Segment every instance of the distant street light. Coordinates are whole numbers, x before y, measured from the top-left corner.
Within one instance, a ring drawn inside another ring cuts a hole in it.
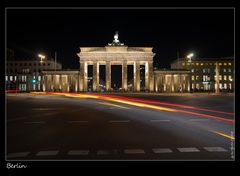
[[[39,61],[42,62],[43,62],[42,59],[45,59],[45,56],[41,54],[38,54],[38,58],[39,56],[41,60]]]
[[[195,86],[195,76],[194,79],[194,90],[192,87],[192,65],[191,67],[192,63],[192,57],[195,55],[193,53],[189,53],[191,54],[187,55],[187,58],[190,60],[187,62],[190,62],[190,84],[191,82],[190,88],[192,89],[189,89],[193,91],[191,92],[194,92]]]
[[[191,53],[186,57],[189,58],[191,61],[191,59],[194,55],[195,54]]]

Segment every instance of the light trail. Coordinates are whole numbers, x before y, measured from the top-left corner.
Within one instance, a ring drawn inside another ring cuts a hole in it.
[[[92,95],[92,94],[67,93],[63,93],[47,92],[47,94],[63,95],[73,97],[85,98],[100,99],[108,101],[111,101],[126,104],[140,107],[166,111],[173,112],[178,112],[192,115],[201,117],[213,119],[223,121],[229,123],[234,123],[234,120],[220,117],[206,114],[194,112],[183,110],[176,109],[163,107],[152,105],[144,103],[134,102],[136,101],[131,101],[131,99],[136,99],[134,98],[129,98],[117,96],[114,97],[114,96],[105,95],[97,94]],[[152,100],[143,100],[148,102],[151,101],[152,103]],[[185,105],[180,105],[185,107],[186,107]],[[192,106],[188,106],[187,107],[191,107]]]
[[[115,98],[119,98],[127,100],[136,101],[145,103],[160,104],[170,106],[178,107],[188,109],[200,110],[205,111],[214,112],[224,114],[230,115],[234,115],[234,113],[230,112],[221,111],[217,110],[214,110],[206,108],[201,107],[197,107],[186,105],[179,104],[166,102],[152,100],[148,100],[139,98],[136,98],[124,96],[112,96],[106,95],[106,96]]]
[[[177,112],[186,113],[184,114],[189,114],[197,116],[204,117],[217,120],[224,121],[230,123],[234,123],[234,120],[233,119],[229,119],[216,116],[206,114],[193,112],[189,111],[181,110],[177,110]]]
[[[176,112],[174,109],[162,107],[151,105],[142,103],[138,103],[124,100],[114,98],[104,97],[100,97],[105,100],[117,102],[131,105],[141,107],[149,108],[159,110],[163,110],[172,112]]]
[[[161,107],[147,104],[141,103],[137,103],[129,101],[116,99],[117,98],[102,97],[100,98],[105,98],[103,99],[117,102],[124,103],[136,106],[149,108],[159,110],[161,110],[173,112],[180,112],[182,113],[189,114],[202,117],[210,118],[212,119],[224,121],[229,123],[233,123],[235,121],[231,119],[228,119],[216,116],[205,114],[199,113],[188,111],[176,109],[170,108]]]
[[[125,109],[130,109],[130,108],[123,106],[118,105],[110,103],[102,102],[97,102],[100,104],[111,106]]]
[[[232,136],[228,135],[224,133],[218,132],[213,130],[209,130],[209,131],[219,135],[230,139],[234,140],[236,139]]]

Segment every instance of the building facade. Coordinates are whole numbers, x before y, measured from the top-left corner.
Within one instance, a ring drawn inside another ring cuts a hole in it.
[[[190,61],[184,58],[180,58],[176,60],[171,63],[171,69],[186,69],[190,71],[191,80],[191,90],[197,92],[201,91],[214,92],[233,92],[234,90],[234,59],[233,57],[229,57],[227,58],[197,58],[191,59],[191,63]]]
[[[190,90],[190,71],[186,70],[176,70],[172,69],[167,70],[165,69],[163,70],[158,70],[154,71],[154,75],[155,81],[154,79],[155,87],[155,92],[166,93],[170,93],[179,92],[177,93],[189,92]]]
[[[171,63],[171,69],[153,70],[153,58],[156,54],[152,52],[153,47],[129,47],[120,42],[118,38],[118,33],[115,33],[113,42],[104,47],[80,47],[80,51],[78,54],[80,66],[79,70],[62,70],[62,66],[59,62],[55,65],[54,59],[44,60],[13,60],[9,59],[7,62],[6,75],[6,90],[10,89],[24,91],[36,91],[59,92],[86,92],[91,91],[96,92],[113,91],[112,83],[112,65],[121,65],[121,86],[120,91],[145,92],[160,92],[164,93],[183,92],[199,92],[203,91],[210,92],[234,92],[234,59],[230,57],[228,58],[196,58],[189,60],[182,58],[177,59]],[[100,79],[100,66],[104,67],[105,77]],[[132,77],[128,75],[128,66],[132,66],[133,70]],[[90,75],[89,65],[93,68]]]
[[[140,67],[143,66],[145,74],[144,84],[144,90],[149,91],[154,91],[154,83],[153,62],[153,58],[155,54],[152,52],[152,48],[142,47],[129,47],[125,45],[118,40],[118,36],[117,32],[114,36],[113,42],[104,47],[80,47],[80,53],[78,53],[80,65],[80,72],[79,91],[88,91],[88,65],[93,65],[93,91],[99,91],[99,66],[104,64],[106,72],[106,91],[112,91],[111,82],[111,65],[121,65],[122,69],[122,91],[128,91],[128,80],[127,73],[128,65],[133,65],[133,90],[137,92],[141,90],[140,77]]]
[[[50,92],[78,92],[79,90],[79,71],[67,70],[61,70],[57,71],[42,71],[43,79],[42,83],[43,91]]]
[[[7,60],[6,67],[5,81],[6,83],[6,90],[10,90],[29,91],[41,91],[43,90],[43,86],[42,82],[43,78],[42,71],[47,70],[54,70],[55,68],[55,63],[53,59],[46,60],[42,61],[38,59],[27,60],[25,59],[23,60]],[[56,65],[56,70],[60,70],[62,69],[62,65],[58,62]]]
[[[143,66],[145,70],[145,90],[154,91],[154,79],[153,70],[152,66],[154,53],[152,53],[152,48],[148,48],[120,46],[105,46],[107,47],[89,48],[80,48],[81,51],[78,55],[80,59],[80,91],[87,91],[88,85],[88,65],[93,65],[93,91],[99,91],[99,66],[104,64],[106,72],[106,91],[111,91],[112,87],[111,86],[111,65],[121,65],[122,69],[122,90],[127,91],[127,84],[128,80],[127,75],[127,71],[128,65],[133,65],[134,91],[140,91],[141,86],[140,85],[140,66]]]

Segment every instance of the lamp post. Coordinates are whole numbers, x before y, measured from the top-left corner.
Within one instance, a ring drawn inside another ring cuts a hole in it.
[[[44,58],[45,60],[45,56],[41,54],[38,54],[38,58],[39,56],[41,60],[40,61],[41,64],[43,61]],[[37,80],[35,80],[34,85],[36,81]],[[36,90],[36,86],[35,84],[35,88]],[[38,77],[40,74],[39,72]],[[36,76],[36,75],[35,74],[35,76]],[[42,81],[42,80],[41,79],[41,81]]]
[[[187,55],[188,60],[189,58],[188,62],[190,62],[190,89],[191,87],[190,91],[191,89],[193,93],[194,91],[194,90],[192,87],[192,65],[191,67],[192,63],[192,58],[194,55],[195,54],[191,53]],[[194,79],[194,87],[195,89],[195,77]]]

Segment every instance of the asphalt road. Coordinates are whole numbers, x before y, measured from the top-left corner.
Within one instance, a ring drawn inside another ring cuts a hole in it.
[[[11,94],[6,97],[7,102],[6,111],[7,109],[6,117],[7,133],[6,138],[7,160],[233,160],[235,155],[234,140],[234,96],[229,96],[159,96],[153,95],[149,96],[137,94],[138,95],[122,94],[117,95],[89,94],[72,94],[50,95],[26,94]]]

